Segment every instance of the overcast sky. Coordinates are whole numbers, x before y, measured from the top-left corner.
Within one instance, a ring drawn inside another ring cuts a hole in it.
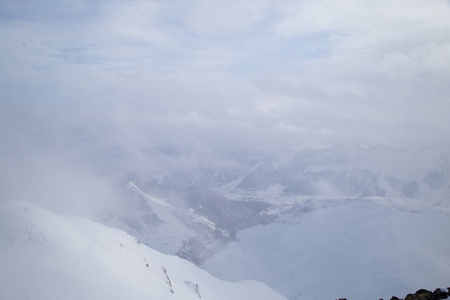
[[[57,151],[76,160],[85,155],[114,159],[125,153],[140,162],[155,145],[174,145],[198,149],[227,148],[295,149],[351,143],[384,144],[409,148],[449,146],[450,136],[450,0],[408,0],[384,1],[266,0],[126,1],[36,0],[30,1],[2,0],[0,7],[0,135],[4,145],[1,150],[3,170],[17,169],[17,161],[46,165]],[[12,177],[3,171],[3,177]]]
[[[149,138],[192,141],[216,145],[239,143],[262,146],[301,147],[327,145],[339,142],[388,143],[410,146],[447,142],[450,137],[450,2],[429,0],[387,1],[268,1],[264,0],[228,1],[63,1],[38,0],[32,1],[3,0],[0,9],[1,100],[3,104],[19,103],[43,114],[56,112],[63,115],[59,121],[72,121],[81,128],[86,122],[77,118],[87,118],[91,126],[119,127],[110,130],[130,134],[145,130]]]

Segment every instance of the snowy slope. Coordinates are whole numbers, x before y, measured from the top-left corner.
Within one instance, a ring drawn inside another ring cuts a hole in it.
[[[148,176],[127,176],[123,183],[126,191],[116,205],[109,205],[103,209],[99,221],[105,225],[119,228],[137,237],[145,244],[166,254],[176,254],[199,265],[208,257],[234,239],[235,233],[252,226],[269,223],[277,218],[278,205],[289,206],[300,199],[343,198],[363,198],[380,197],[388,201],[394,198],[408,198],[443,207],[450,208],[450,149],[438,149],[421,152],[396,149],[384,146],[352,145],[323,149],[306,149],[295,151],[285,151],[281,150],[231,153],[223,152],[202,159],[200,164],[190,169],[176,169],[162,165],[160,171],[149,170]]]
[[[194,263],[221,278],[229,280],[255,279],[264,282],[290,299],[332,299],[343,297],[350,299],[376,299],[400,295],[422,288],[432,289],[438,286],[447,286],[450,279],[447,232],[450,227],[450,149],[438,149],[420,152],[379,146],[357,145],[322,149],[307,149],[296,151],[275,151],[223,153],[216,157],[202,158],[202,163],[191,169],[161,168],[164,172],[149,171],[149,176],[127,176],[123,183],[127,191],[116,207],[107,206],[98,219],[105,225],[119,228],[139,238],[143,243],[166,254],[176,254]]]
[[[440,285],[447,286],[450,279],[450,242],[448,233],[450,228],[450,211],[446,208],[440,208],[409,199],[392,199],[374,198],[372,199],[316,199],[295,205],[290,209],[280,213],[280,218],[275,222],[246,229],[237,234],[239,241],[231,243],[223,250],[206,260],[204,267],[217,277],[229,280],[241,280],[247,278],[263,281],[289,299],[334,299],[346,297],[353,300],[389,298],[393,295],[401,295],[425,287],[432,289]]]
[[[86,219],[58,215],[26,203],[10,202],[0,206],[0,299],[32,299],[37,300],[68,299],[147,299],[271,299],[285,299],[263,284],[253,281],[231,283],[220,281],[192,264],[177,257],[164,255],[145,246],[133,237],[120,230],[107,227]]]
[[[174,254],[180,249],[183,240],[196,236],[196,232],[181,222],[177,215],[179,209],[170,205],[162,198],[147,194],[142,191],[135,184],[131,182],[127,184],[128,197],[123,199],[122,203],[107,207],[100,213],[99,222],[111,227],[119,228],[138,238],[145,244],[157,250],[166,254]]]
[[[166,254],[175,254],[197,264],[201,262],[218,248],[234,239],[234,232],[247,227],[270,221],[273,217],[264,213],[265,209],[271,205],[260,202],[242,201],[232,201],[221,196],[214,192],[191,186],[187,187],[149,186],[141,188],[136,183],[128,182],[126,196],[121,201],[102,210],[98,217],[99,222],[107,226],[119,228],[136,237],[150,247]]]

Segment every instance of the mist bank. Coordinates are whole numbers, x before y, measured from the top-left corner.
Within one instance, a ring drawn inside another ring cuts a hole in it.
[[[132,101],[126,104],[114,101],[92,102],[70,102],[64,103],[4,103],[0,112],[2,146],[0,150],[2,167],[0,173],[1,196],[3,200],[20,200],[35,199],[45,205],[68,211],[90,211],[92,207],[97,210],[107,202],[123,197],[123,188],[130,179],[142,184],[158,178],[167,178],[173,186],[194,184],[206,189],[214,188],[218,190],[229,183],[253,172],[252,176],[246,179],[247,183],[264,186],[250,186],[250,190],[265,188],[275,184],[287,185],[290,177],[309,172],[319,172],[325,166],[336,173],[354,163],[355,168],[372,170],[374,176],[381,174],[404,179],[405,185],[418,180],[423,181],[428,172],[434,172],[435,180],[447,182],[449,169],[447,140],[443,138],[434,144],[403,148],[383,144],[363,143],[356,138],[350,143],[314,140],[300,135],[295,138],[276,134],[272,137],[263,129],[259,129],[259,134],[254,134],[231,125],[219,129],[202,123],[193,114],[180,114],[183,118],[179,119],[164,115],[153,118],[155,114]],[[317,180],[314,185],[328,196],[333,195],[333,187]],[[270,173],[273,178],[264,182],[251,182]],[[337,190],[335,196],[343,196]],[[257,170],[252,170],[261,163]],[[245,188],[245,181],[241,187]]]

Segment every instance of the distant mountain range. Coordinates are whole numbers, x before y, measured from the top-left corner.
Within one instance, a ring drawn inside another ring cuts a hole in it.
[[[223,279],[230,280],[255,279],[265,282],[290,299],[334,299],[346,294],[353,299],[367,299],[404,293],[423,286],[445,284],[450,272],[449,239],[444,239],[450,227],[450,164],[448,148],[417,152],[377,146],[356,145],[323,149],[312,149],[297,151],[262,151],[218,152],[210,154],[196,169],[187,169],[183,166],[151,171],[144,177],[129,175],[123,185],[129,194],[122,202],[102,213],[99,221],[123,229],[153,248],[169,254],[174,254],[191,261]],[[181,151],[173,151],[173,161],[180,161]]]
[[[450,161],[448,148],[418,152],[365,145],[294,151],[212,151],[195,165],[185,167],[182,150],[164,153],[169,164],[157,164],[146,173],[124,173],[120,197],[97,212],[94,221],[57,215],[25,203],[1,205],[1,285],[9,288],[0,291],[1,299],[28,299],[33,295],[41,295],[41,299],[88,299],[92,294],[97,299],[191,299],[200,297],[207,299],[281,299],[280,293],[290,300],[337,299],[344,296],[354,300],[387,298],[421,288],[447,285],[450,274],[450,241],[447,237],[450,226]],[[263,284],[252,282],[230,284],[216,279],[184,260],[169,255],[175,255],[192,262],[218,278],[229,281],[256,280],[270,286],[275,292]]]

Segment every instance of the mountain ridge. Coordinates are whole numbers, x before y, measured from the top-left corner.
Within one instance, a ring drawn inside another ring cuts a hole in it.
[[[200,299],[284,299],[284,298],[261,283],[253,281],[245,281],[234,283],[221,281],[190,263],[177,257],[165,255],[147,247],[135,238],[116,228],[110,228],[87,219],[70,216],[61,216],[30,204],[21,202],[0,203],[0,251],[2,259],[0,271],[0,298],[5,299],[109,299]]]

